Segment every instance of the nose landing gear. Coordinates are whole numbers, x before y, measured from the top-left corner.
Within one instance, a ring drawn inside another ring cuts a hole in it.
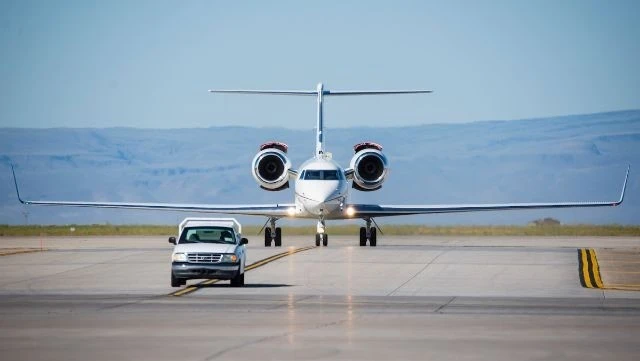
[[[322,242],[323,247],[328,245],[328,236],[325,232],[325,223],[323,219],[318,220],[317,228],[317,232],[315,236],[315,243],[318,248]]]
[[[315,242],[316,246],[319,247],[322,242],[323,247],[328,245],[328,235],[323,233],[316,233]]]

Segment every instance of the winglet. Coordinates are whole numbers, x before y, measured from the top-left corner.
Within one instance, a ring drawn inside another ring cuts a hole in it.
[[[19,191],[17,180],[15,173],[14,166],[12,163],[11,166],[13,177],[15,187],[18,199],[22,204],[26,204],[29,202],[25,202],[21,197]]]
[[[628,165],[628,166],[625,177],[620,197],[618,201],[612,204],[613,206],[617,206],[621,204],[623,201],[626,189],[627,183],[628,178],[630,169],[630,165]]]

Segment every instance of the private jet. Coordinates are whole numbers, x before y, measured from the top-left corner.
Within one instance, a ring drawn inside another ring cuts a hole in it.
[[[317,111],[314,156],[294,170],[287,154],[288,148],[285,143],[274,141],[267,142],[261,145],[251,164],[251,172],[257,183],[264,190],[273,192],[286,190],[293,182],[294,202],[285,204],[261,204],[239,205],[102,202],[25,200],[21,198],[13,166],[12,171],[19,202],[29,205],[62,206],[108,208],[177,211],[261,216],[268,217],[264,227],[264,247],[282,246],[282,229],[276,226],[277,221],[284,218],[317,219],[315,246],[328,246],[328,237],[326,230],[326,220],[362,219],[365,225],[360,228],[359,245],[376,247],[379,228],[374,219],[380,217],[440,213],[559,208],[619,206],[623,201],[630,167],[627,168],[619,199],[615,201],[595,201],[535,203],[409,205],[357,204],[349,202],[349,194],[352,189],[363,192],[372,192],[381,188],[389,172],[389,161],[380,144],[373,142],[362,142],[353,146],[354,153],[348,168],[344,168],[332,159],[331,153],[325,151],[324,140],[323,106],[325,97],[348,96],[432,93],[430,90],[368,91],[332,91],[325,88],[320,82],[314,90],[208,90],[212,93],[311,96],[317,97]]]

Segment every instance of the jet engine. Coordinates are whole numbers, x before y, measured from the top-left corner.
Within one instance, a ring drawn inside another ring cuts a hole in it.
[[[252,172],[253,176],[262,189],[270,191],[279,191],[289,187],[289,171],[291,167],[291,163],[286,154],[288,148],[286,144],[278,142],[270,142],[262,145],[259,152],[257,153],[252,162]]]
[[[382,147],[378,144],[370,142],[364,142],[354,146],[355,154],[351,160],[350,167],[353,171],[353,188],[362,191],[372,191],[380,189],[388,172],[388,161],[386,157],[382,152]]]

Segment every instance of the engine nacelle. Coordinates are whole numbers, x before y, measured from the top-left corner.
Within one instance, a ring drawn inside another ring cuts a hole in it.
[[[275,142],[266,143],[261,146],[259,151],[254,158],[252,162],[252,173],[254,178],[262,189],[272,191],[279,191],[289,187],[289,171],[291,167],[291,163],[286,154],[287,150],[287,144]]]
[[[372,191],[380,189],[388,173],[389,165],[387,158],[382,152],[382,147],[375,143],[366,142],[353,146],[356,153],[351,160],[350,167],[353,171],[353,188],[362,191]]]

